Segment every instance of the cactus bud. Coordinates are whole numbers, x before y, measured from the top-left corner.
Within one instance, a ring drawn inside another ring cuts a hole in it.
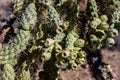
[[[62,50],[62,46],[58,44],[55,46],[55,51],[58,52],[60,52]]]
[[[64,29],[66,30],[69,26],[69,22],[64,22],[63,25]]]
[[[74,48],[66,48],[66,52],[67,51],[71,53],[72,52]]]
[[[77,53],[73,53],[73,51],[70,56],[71,56],[71,59],[75,60],[77,57]]]
[[[104,30],[98,30],[100,29],[96,30],[96,36],[102,39],[104,38],[105,34]]]
[[[51,56],[51,53],[49,52],[45,52],[43,53],[42,54],[41,59],[44,61],[46,61],[50,60]]]
[[[44,47],[48,47],[54,44],[55,41],[53,39],[49,38],[48,37],[45,41],[44,45],[46,46]]]
[[[58,68],[59,68],[66,62],[63,60],[58,60],[55,62],[55,66]]]
[[[109,26],[106,22],[102,22],[97,28],[102,30],[106,30],[110,27]]]
[[[85,43],[85,40],[81,39],[79,39],[75,41],[74,44],[75,47],[81,47],[79,48],[84,47]]]
[[[106,15],[102,15],[100,18],[102,22],[107,22],[108,21],[108,17]]]
[[[113,38],[107,38],[106,43],[107,45],[111,47],[112,46],[116,43],[115,42]]]
[[[74,46],[73,51],[78,51],[82,48],[78,47],[75,47]]]
[[[77,68],[77,64],[76,63],[72,63],[74,64],[71,64],[71,69],[73,69],[73,70]]]
[[[99,43],[100,41],[100,39],[95,36],[97,35],[90,35],[90,40],[91,42],[95,42]]]
[[[110,29],[108,30],[108,34],[110,37],[114,37],[118,36],[118,30],[113,28],[114,29]]]
[[[76,63],[80,64],[84,64],[85,62],[85,58],[77,58],[76,61]]]
[[[64,58],[68,58],[70,56],[70,52],[68,51],[63,51],[62,54],[63,59]]]
[[[94,21],[98,22],[97,23],[98,26],[101,22],[102,21],[98,18],[94,18]]]
[[[68,63],[71,65],[71,64],[75,63],[75,60],[70,59]]]
[[[59,26],[56,30],[56,34],[57,32],[58,34],[63,32],[63,29],[60,27]]]
[[[90,24],[90,26],[95,29],[96,29],[98,25],[97,21],[93,20],[95,21],[91,21]]]
[[[55,63],[55,66],[58,68],[60,68],[62,64],[61,64],[59,60],[58,59]]]
[[[86,52],[85,51],[81,51],[78,53],[78,57],[81,58],[86,57]]]

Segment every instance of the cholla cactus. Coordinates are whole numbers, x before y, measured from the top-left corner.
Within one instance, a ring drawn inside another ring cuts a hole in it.
[[[28,21],[28,19],[27,22],[25,22],[24,26],[23,23],[21,23],[23,28],[26,30],[28,30],[26,31],[25,31],[21,29],[20,30],[16,38],[11,41],[9,45],[8,44],[1,50],[0,55],[0,64],[4,65],[4,68],[2,78],[4,80],[9,80],[7,79],[12,80],[14,80],[15,75],[14,72],[13,66],[12,64],[16,58],[15,53],[18,55],[20,52],[26,49],[26,44],[27,46],[28,41],[30,38],[30,31],[28,31],[29,30],[25,28],[27,27],[28,28],[31,26],[35,25],[35,22],[31,22],[32,19],[30,18],[34,18],[32,16],[36,16],[36,14],[34,14],[36,12],[33,12],[33,15],[32,15],[31,11],[34,11],[35,8],[36,11],[35,6],[32,2],[26,9],[26,12],[25,13],[28,15],[23,15],[22,17],[25,17],[31,20]],[[22,18],[22,22],[25,21],[26,21],[26,19],[24,18]],[[31,15],[29,15],[27,14],[31,13]]]

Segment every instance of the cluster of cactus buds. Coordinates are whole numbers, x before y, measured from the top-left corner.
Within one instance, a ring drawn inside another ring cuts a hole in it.
[[[60,33],[56,35],[53,39],[51,38],[47,38],[44,43],[45,48],[41,49],[43,50],[42,53],[42,59],[45,60],[45,61],[50,59],[52,54],[53,50],[60,52],[58,51],[61,50],[62,47],[58,44],[64,39],[65,35],[64,33]],[[54,48],[55,48],[56,49],[54,49]]]
[[[113,38],[117,36],[118,36],[118,30],[112,27],[110,27],[108,23],[107,24],[108,19],[107,15],[103,15],[99,17],[98,16],[97,5],[95,0],[90,0],[89,3],[90,11],[92,19],[91,19],[90,23],[90,27],[89,32],[88,30],[90,44],[87,45],[90,45],[91,50],[95,50],[100,49],[103,45],[104,47],[104,43],[105,44],[109,46],[110,44],[110,46],[115,44],[115,42]],[[97,16],[94,15],[93,17],[93,13],[97,15]]]
[[[103,44],[109,45],[107,46],[112,45],[116,44],[115,43],[114,39],[113,38],[117,36],[118,36],[118,30],[114,28],[110,28],[108,22],[107,24],[108,19],[106,15],[103,15],[99,18],[93,18],[95,19],[91,21],[90,26],[91,27],[89,32],[90,36],[90,42],[92,45],[96,45],[95,44],[97,45],[92,47],[96,49],[92,49],[94,50],[99,49],[103,46],[105,45]],[[105,42],[107,43],[104,43]]]
[[[68,67],[72,69],[74,69],[78,66],[76,65],[83,64],[85,61],[86,53],[87,52],[83,51],[82,47],[83,48],[85,44],[85,40],[81,39],[80,40],[78,34],[73,31],[72,31],[68,33],[66,37],[65,45],[65,49],[62,50],[60,46],[60,50],[58,53],[56,50],[56,56],[57,60],[55,64],[59,69],[62,65],[67,64],[67,68]]]

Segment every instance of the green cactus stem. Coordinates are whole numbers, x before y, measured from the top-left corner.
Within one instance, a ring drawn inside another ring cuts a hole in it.
[[[114,11],[113,10],[112,17],[112,23],[116,23],[115,22],[120,20],[120,10],[119,12],[120,8],[120,5],[119,7],[120,1],[118,0],[113,0],[113,2],[112,6]]]
[[[95,20],[93,19],[98,17],[98,12],[97,7],[96,0],[88,0],[89,9],[91,14],[91,18],[90,16],[91,20]]]
[[[13,66],[9,64],[5,64],[3,67],[2,78],[2,80],[15,80],[15,75],[14,71]]]
[[[12,40],[12,42],[10,44],[8,44],[5,46],[6,47],[1,50],[1,52],[0,52],[0,57],[1,57],[0,64],[6,64],[7,62],[9,62],[10,59],[14,59],[15,56],[15,53],[19,54],[22,51],[26,49],[26,46],[28,44],[28,41],[30,39],[30,32],[29,31],[20,30],[20,31],[15,39]],[[23,42],[23,40],[25,41]],[[9,46],[8,46],[9,45]],[[5,61],[5,62],[4,61]],[[4,62],[4,63],[3,62]]]
[[[29,29],[34,27],[36,25],[37,19],[37,15],[36,10],[35,3],[31,3],[31,5],[30,3],[23,14],[22,15],[21,20],[20,24],[21,23],[23,29],[25,30],[29,30]]]
[[[30,71],[28,70],[22,70],[21,76],[20,80],[31,80],[30,75]]]
[[[72,31],[70,32],[69,32],[66,38],[66,45],[65,45],[67,50],[68,47],[69,49],[73,49],[74,45],[74,42],[79,38],[78,34],[73,31]]]
[[[48,13],[51,18],[57,27],[57,28],[61,26],[63,24],[61,20],[60,21],[60,17],[58,13],[54,7],[50,5],[48,7]]]
[[[36,11],[34,3],[31,3],[26,9],[25,13],[27,14],[25,15],[23,15],[21,16],[26,18],[22,18],[21,22],[20,22],[24,30],[20,29],[20,30],[17,35],[13,40],[11,40],[10,44],[6,44],[4,47],[4,48],[1,49],[0,54],[0,64],[3,64],[4,65],[3,69],[2,80],[14,80],[15,76],[14,70],[13,67],[13,62],[15,62],[17,57],[16,58],[15,53],[17,56],[20,52],[25,50],[26,49],[26,45],[27,45],[30,38],[30,31],[28,31],[29,27],[34,26],[36,22],[34,21],[32,22],[32,18],[33,18],[32,16],[36,17],[34,16],[36,16],[35,9]],[[30,19],[31,20],[26,20],[26,19]],[[34,20],[36,19],[33,19],[33,21]],[[26,21],[25,23],[23,22]],[[27,27],[28,29],[25,28]],[[32,12],[33,10],[33,14]],[[28,14],[29,13],[31,14]]]
[[[55,35],[54,39],[56,43],[60,43],[64,38],[65,37],[65,33],[58,33],[60,34],[56,34],[56,37]]]
[[[60,20],[60,16],[56,10],[51,4],[52,1],[51,0],[47,1],[49,0],[39,0],[38,2],[44,5],[48,8],[48,13],[52,21],[53,21],[57,28],[61,26],[62,25],[63,25],[62,21]]]

